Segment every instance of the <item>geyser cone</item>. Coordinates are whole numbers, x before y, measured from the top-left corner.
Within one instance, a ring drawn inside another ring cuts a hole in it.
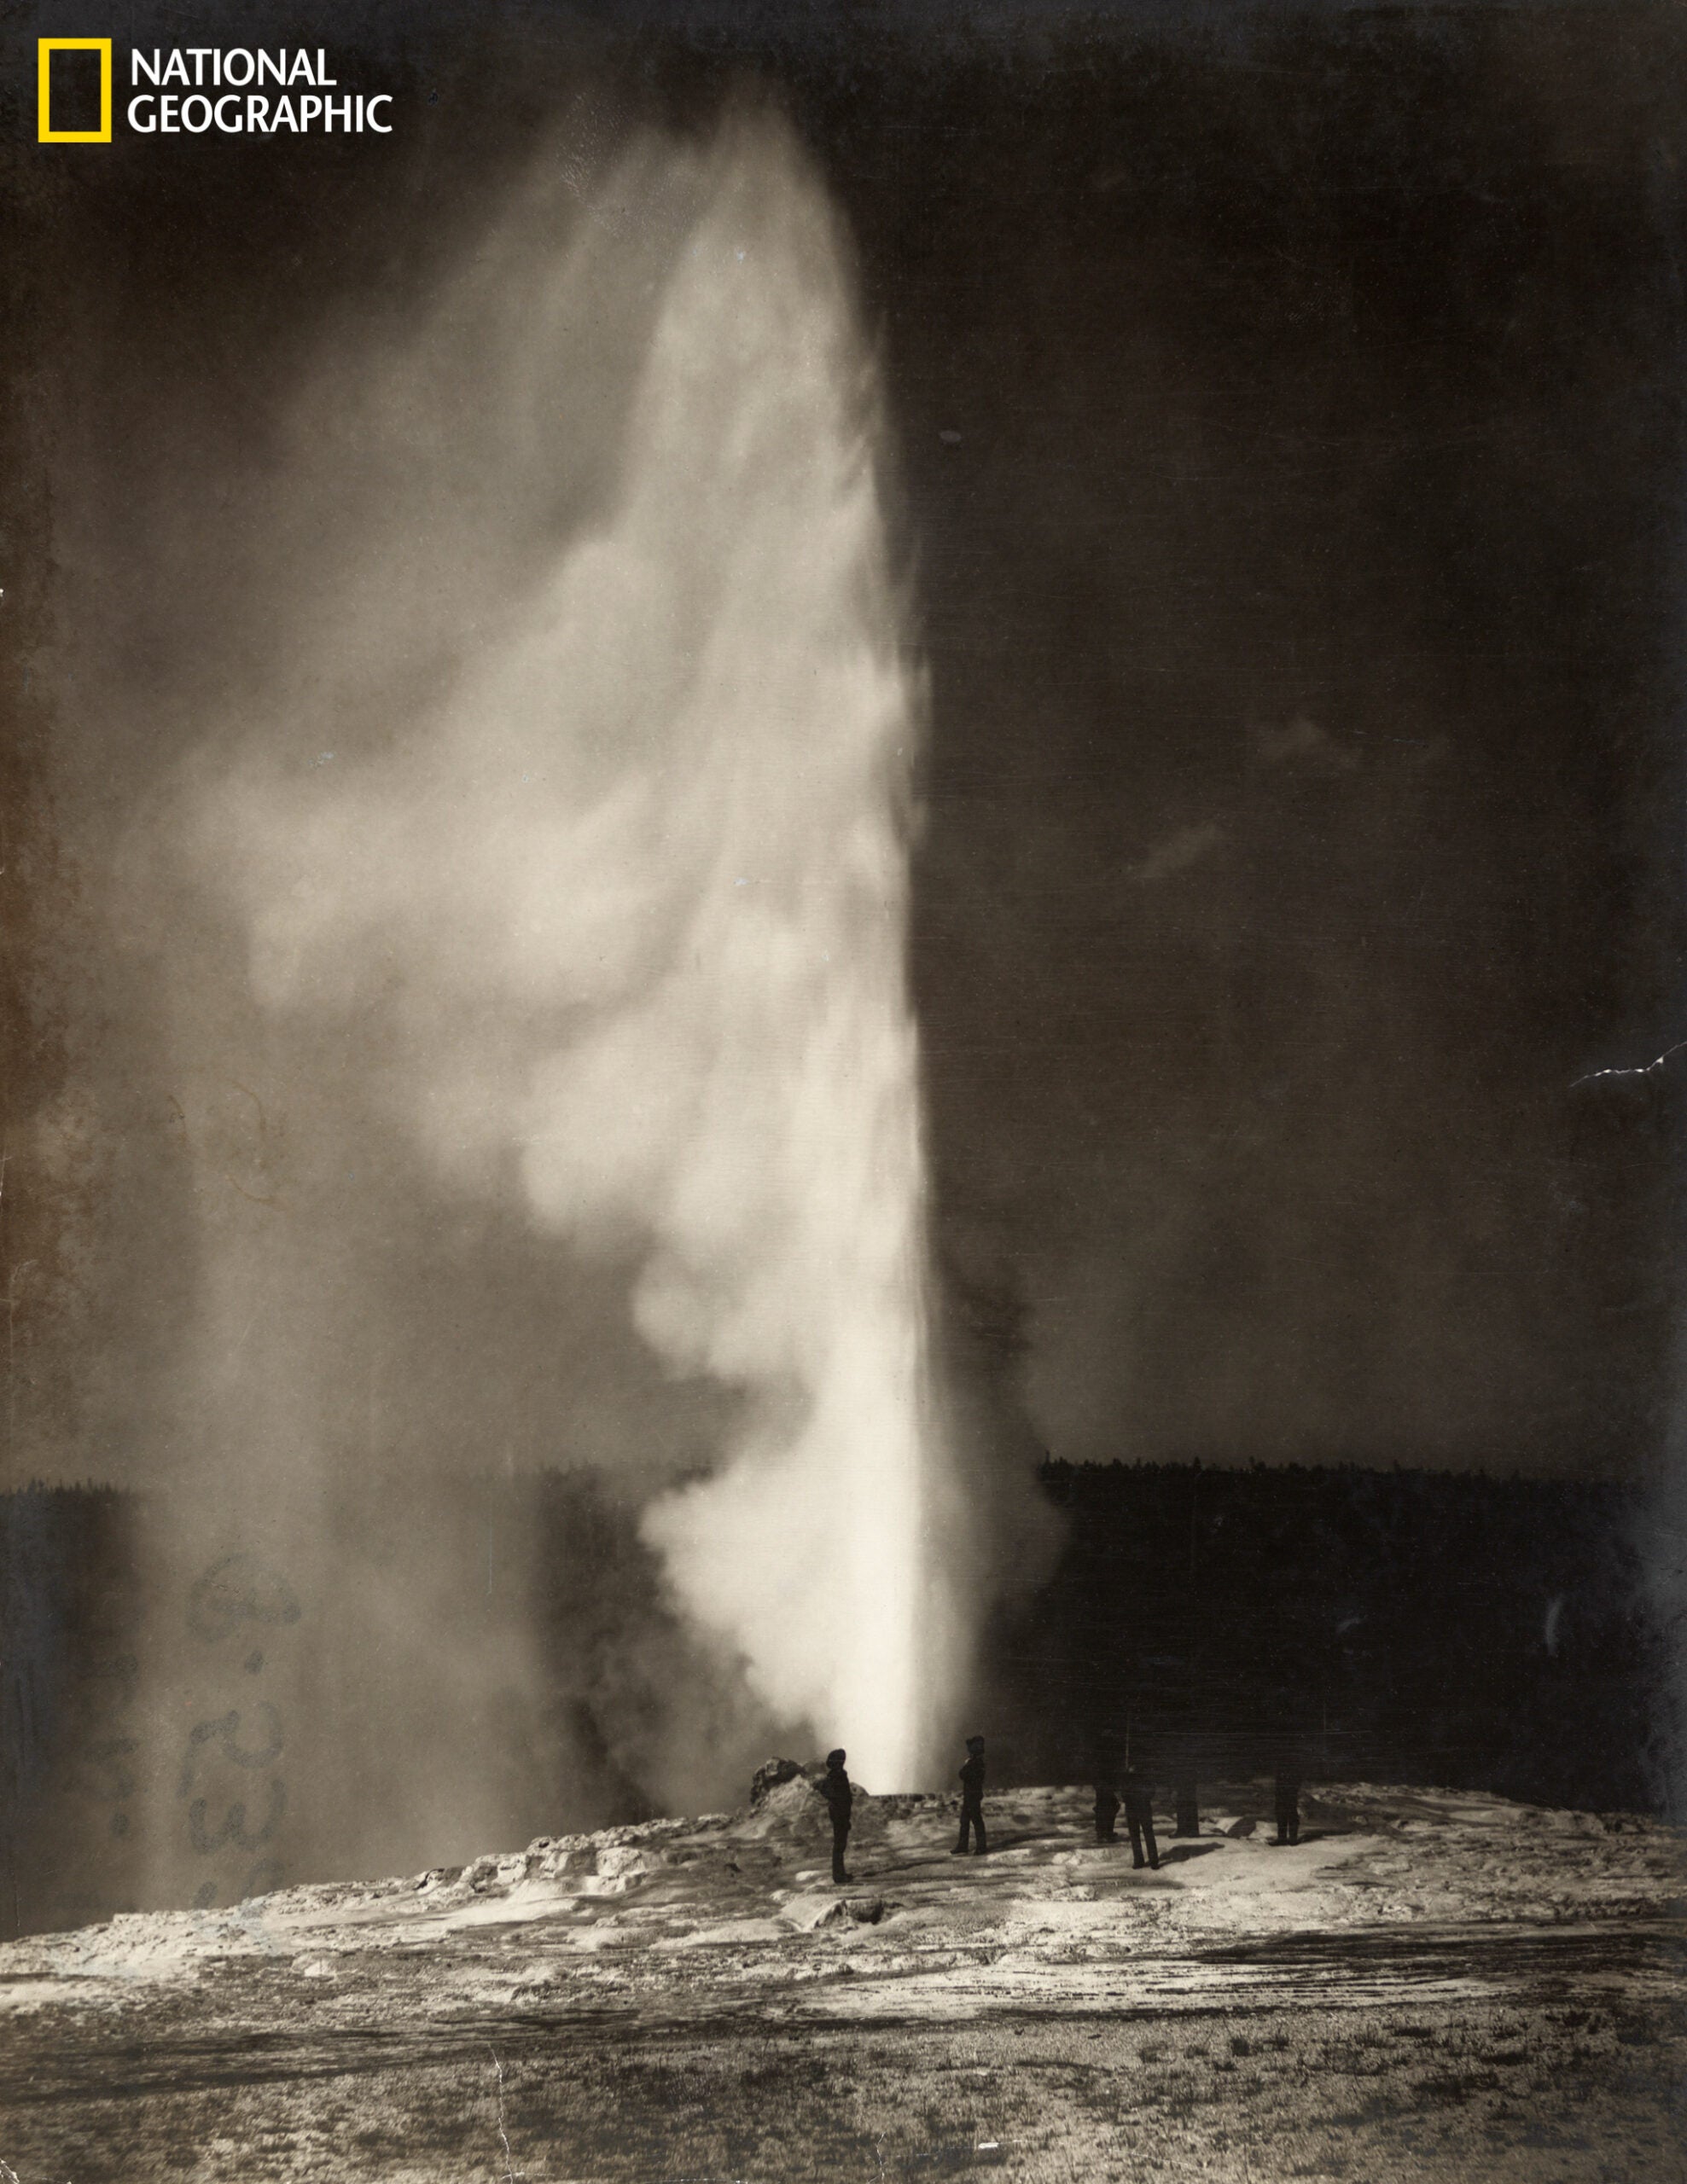
[[[301,636],[323,712],[279,713],[202,762],[194,791],[196,868],[238,911],[265,1041],[300,1070],[328,1052],[367,1112],[396,1122],[438,1190],[489,1206],[625,1277],[638,1336],[663,1374],[718,1391],[707,1475],[661,1479],[643,1519],[678,1606],[777,1723],[803,1722],[877,1787],[918,1781],[963,1674],[964,1639],[948,1573],[965,1554],[928,1374],[917,1047],[905,984],[908,779],[922,726],[922,691],[888,564],[880,493],[878,399],[829,204],[782,126],[741,119],[705,152],[646,142],[560,229],[538,195],[521,206],[430,318],[348,398],[340,362],[331,396],[384,433],[385,491],[340,504],[349,605],[318,602]],[[358,1214],[352,1184],[316,1194],[324,1252]],[[417,1681],[451,1635],[419,1617],[411,1637]],[[445,564],[462,579],[424,600],[416,537]],[[441,487],[425,466],[458,433],[449,467],[474,484]],[[499,1390],[486,1389],[494,1449]]]

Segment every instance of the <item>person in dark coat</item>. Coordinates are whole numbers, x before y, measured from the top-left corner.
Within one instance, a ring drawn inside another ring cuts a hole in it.
[[[984,1739],[975,1736],[968,1740],[969,1758],[959,1772],[963,1788],[959,1837],[953,1856],[968,1852],[969,1833],[974,1837],[974,1855],[983,1856],[988,1848],[981,1803],[985,1777]]]
[[[846,1751],[840,1747],[827,1754],[827,1773],[816,1789],[829,1807],[833,1834],[832,1876],[835,1885],[844,1885],[851,1879],[845,1867],[845,1853],[851,1825],[853,1790],[845,1770]]]
[[[1094,1793],[1094,1815],[1097,1843],[1109,1844],[1116,1841],[1115,1821],[1120,1803],[1119,1797],[1110,1782],[1097,1782]]]
[[[1159,1870],[1160,1862],[1152,1813],[1152,1786],[1141,1774],[1133,1770],[1126,1774],[1123,1784],[1125,1812],[1131,1844],[1133,1867]]]
[[[1301,1783],[1301,1769],[1299,1751],[1290,1740],[1280,1742],[1274,1763],[1276,1833],[1272,1841],[1278,1845],[1298,1844],[1300,1826],[1299,1798]]]

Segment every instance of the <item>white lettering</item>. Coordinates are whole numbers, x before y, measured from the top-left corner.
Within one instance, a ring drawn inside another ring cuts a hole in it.
[[[339,79],[329,72],[327,49],[189,47],[131,49],[131,83],[238,89],[271,83],[283,88],[279,98],[139,95],[128,106],[128,125],[136,133],[269,134],[282,129],[294,133],[393,133],[393,121],[381,114],[393,105],[393,95],[292,97],[292,86],[304,84],[319,90],[336,85]]]

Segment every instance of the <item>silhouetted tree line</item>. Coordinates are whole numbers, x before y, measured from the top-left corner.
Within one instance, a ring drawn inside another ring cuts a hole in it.
[[[1267,1771],[1273,1743],[1291,1734],[1312,1774],[1434,1782],[1581,1809],[1660,1810],[1664,1788],[1653,1739],[1665,1655],[1641,1585],[1642,1496],[1622,1484],[1342,1467],[1067,1465],[1044,1466],[1043,1489],[1067,1517],[1067,1543],[1048,1583],[991,1632],[991,1670],[1013,1719],[1017,1772],[1081,1779],[1097,1744],[1132,1749],[1165,1782],[1192,1766],[1210,1780]]]
[[[113,1907],[111,1876],[125,1864],[120,1803],[108,1793],[128,1785],[137,1684],[139,1603],[133,1560],[135,1502],[115,1490],[91,1485],[52,1488],[34,1484],[0,1496],[0,1937],[103,1915]],[[43,1916],[49,1894],[54,1915]]]
[[[537,1693],[488,1693],[489,1707],[505,1705],[532,1809],[531,1832],[639,1821],[663,1809],[665,1769],[686,1739],[707,1751],[716,1693],[663,1594],[656,1556],[638,1536],[637,1511],[587,1471],[393,1477],[348,1467],[329,1487],[323,1522],[342,1548],[336,1580],[423,1583],[428,1597],[416,1606],[437,1629],[511,1635],[510,1661],[538,1662]],[[148,1738],[184,1732],[148,1705],[147,1665],[158,1645],[140,1548],[143,1498],[100,1486],[31,1487],[0,1496],[0,1937],[85,1923],[137,1906],[145,1885],[141,1786]],[[380,1687],[355,1658],[335,1663],[334,1705],[341,1743],[377,1745],[385,1732]],[[308,1612],[294,1641],[307,1649],[317,1635]],[[291,1786],[301,1817],[310,1810],[311,1786]],[[308,1551],[300,1560],[318,1587],[325,1577]]]
[[[1098,1748],[1168,1786],[1191,1772],[1207,1782],[1266,1772],[1285,1730],[1300,1740],[1308,1777],[1434,1781],[1588,1809],[1661,1809],[1652,1733],[1664,1650],[1643,1606],[1638,1492],[1619,1484],[1349,1469],[1050,1465],[1042,1485],[1067,1519],[1065,1549],[1042,1589],[992,1623],[977,1721],[989,1730],[999,1780],[1087,1780]],[[587,1471],[438,1478],[404,1495],[376,1477],[341,1480],[329,1519],[371,1569],[405,1554],[405,1527],[428,1526],[438,1595],[428,1609],[447,1624],[502,1619],[536,1646],[545,1687],[538,1716],[519,1722],[549,1825],[590,1826],[645,1817],[664,1805],[664,1764],[685,1737],[707,1745],[718,1694],[665,1600],[655,1556],[638,1536],[637,1512]],[[104,1916],[133,1900],[132,1792],[147,1640],[135,1497],[90,1486],[23,1489],[0,1500],[0,1927],[9,1933]]]

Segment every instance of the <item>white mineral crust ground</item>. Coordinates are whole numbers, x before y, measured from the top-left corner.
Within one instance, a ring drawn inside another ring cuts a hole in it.
[[[1011,1791],[990,1798],[991,1856],[954,1858],[951,1800],[859,1797],[847,1888],[831,1886],[826,1814],[801,1780],[750,1810],[550,1839],[449,1873],[285,1891],[225,1912],[141,1914],[0,1948],[0,2157],[18,2184],[102,2184],[106,2178],[644,2180],[921,2179],[987,2169],[1020,2178],[1635,2180],[1687,2180],[1687,1858],[1675,1831],[1635,1817],[1538,1810],[1480,1795],[1348,1784],[1306,1795],[1300,1844],[1271,1844],[1270,1784],[1231,1785],[1208,1798],[1198,1840],[1161,1833],[1161,1870],[1133,1871],[1128,1843],[1097,1846],[1083,1788]]]

